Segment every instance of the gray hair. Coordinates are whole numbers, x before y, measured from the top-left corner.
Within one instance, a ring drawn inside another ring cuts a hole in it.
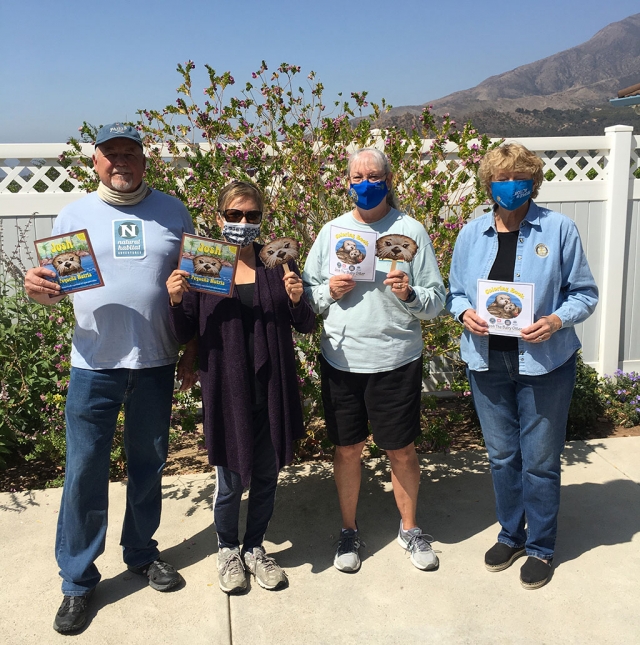
[[[349,157],[347,168],[347,175],[350,177],[352,166],[356,159],[362,155],[370,155],[375,159],[376,165],[385,175],[387,175],[392,172],[390,161],[386,154],[377,148],[370,147],[355,150]],[[399,205],[392,185],[386,197],[387,204],[393,208],[399,209]]]

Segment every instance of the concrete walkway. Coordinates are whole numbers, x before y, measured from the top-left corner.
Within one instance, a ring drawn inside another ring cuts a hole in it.
[[[0,641],[8,645],[50,644],[72,639],[78,643],[130,645],[197,644],[373,644],[412,643],[467,644],[523,643],[640,644],[640,437],[572,442],[564,453],[563,487],[555,570],[551,582],[539,591],[525,591],[518,582],[520,562],[500,574],[485,571],[482,556],[497,536],[491,479],[484,451],[422,457],[423,474],[419,513],[423,529],[433,534],[441,565],[435,573],[416,570],[395,540],[399,522],[384,460],[371,460],[365,464],[359,514],[360,530],[366,543],[361,571],[354,575],[341,574],[331,566],[340,519],[330,464],[288,468],[282,473],[275,514],[268,533],[267,547],[289,574],[290,586],[280,592],[268,592],[255,585],[244,596],[228,597],[218,589],[211,505],[214,482],[212,475],[165,478],[163,521],[157,535],[165,559],[180,568],[187,586],[175,592],[159,594],[123,566],[118,542],[124,506],[124,484],[111,484],[111,520],[105,553],[98,562],[103,578],[92,601],[88,627],[76,636],[59,636],[51,626],[62,595],[52,550],[61,489],[0,495]]]

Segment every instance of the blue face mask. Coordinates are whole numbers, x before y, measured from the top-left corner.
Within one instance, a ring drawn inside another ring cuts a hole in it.
[[[355,201],[356,206],[364,210],[371,210],[380,204],[389,192],[389,188],[384,180],[376,182],[371,182],[365,180],[359,183],[354,183],[350,184],[349,196]]]
[[[533,180],[516,180],[512,181],[492,182],[491,187],[492,195],[494,200],[498,205],[506,210],[511,211],[515,210],[529,200],[533,191]]]

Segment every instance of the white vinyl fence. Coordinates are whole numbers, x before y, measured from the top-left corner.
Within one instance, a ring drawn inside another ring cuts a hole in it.
[[[595,314],[577,329],[583,345],[583,359],[601,374],[612,374],[615,370],[640,371],[640,290],[636,285],[640,284],[640,137],[634,135],[631,126],[615,126],[606,129],[603,136],[574,137],[526,138],[516,139],[543,159],[548,179],[541,188],[537,203],[563,213],[576,222],[594,275],[600,290],[600,302]],[[21,241],[20,258],[29,267],[31,262],[26,249],[33,249],[32,240],[50,235],[53,219],[63,206],[82,196],[77,184],[58,162],[58,155],[67,148],[66,144],[0,144],[0,230],[4,252],[11,252]],[[87,145],[85,153],[91,154],[92,147]]]

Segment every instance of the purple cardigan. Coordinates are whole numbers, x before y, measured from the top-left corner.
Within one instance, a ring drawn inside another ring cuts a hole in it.
[[[204,415],[203,423],[209,462],[239,473],[245,486],[249,483],[252,469],[253,435],[251,396],[240,303],[236,287],[232,296],[227,298],[193,291],[185,293],[181,304],[170,308],[170,324],[179,343],[186,343],[198,334],[199,369]],[[271,436],[279,469],[293,460],[293,442],[304,436],[303,417],[298,384],[291,327],[302,333],[312,332],[315,322],[315,315],[304,295],[296,308],[292,306],[283,284],[284,268],[266,269],[259,257],[260,245],[254,244],[256,263],[254,301],[254,357],[256,377],[266,386]],[[290,261],[289,268],[299,274],[297,266]]]

